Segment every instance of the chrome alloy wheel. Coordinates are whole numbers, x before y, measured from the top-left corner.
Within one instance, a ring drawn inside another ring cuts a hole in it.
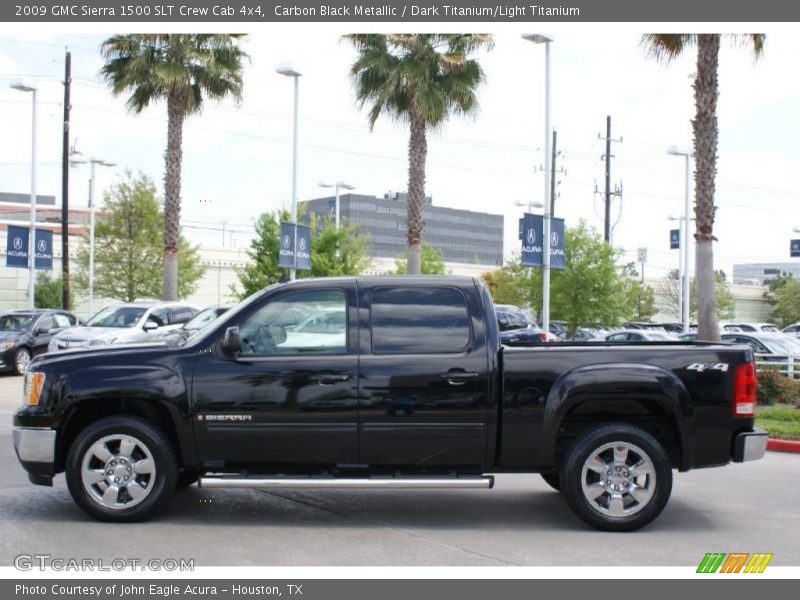
[[[24,375],[27,371],[30,363],[32,359],[30,352],[25,348],[20,348],[17,352],[15,358],[15,364],[16,370],[19,374]]]
[[[654,495],[656,486],[656,470],[650,457],[639,447],[629,442],[618,441],[601,445],[591,454],[584,463],[581,474],[581,485],[584,498],[592,509],[606,516],[612,517],[628,517],[637,513],[646,507]]]
[[[130,508],[144,501],[153,489],[156,478],[155,464],[151,451],[138,439],[128,434],[116,434],[103,437],[95,442],[84,454],[81,471],[81,478],[83,486],[90,498],[105,508],[119,510]]]

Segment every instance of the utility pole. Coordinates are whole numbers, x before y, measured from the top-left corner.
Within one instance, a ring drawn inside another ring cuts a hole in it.
[[[612,195],[621,195],[621,191],[611,191],[611,159],[613,156],[611,153],[611,142],[623,142],[622,137],[614,140],[611,136],[611,117],[607,116],[606,136],[604,137],[598,133],[598,139],[603,139],[606,143],[605,153],[603,157],[605,164],[605,202],[604,225],[604,241],[610,244],[611,232],[611,199]]]
[[[70,310],[69,227],[69,174],[70,146],[69,142],[70,126],[71,53],[67,51],[65,57],[64,96],[63,109],[63,137],[62,160],[62,212],[61,216],[62,266],[62,309]]]

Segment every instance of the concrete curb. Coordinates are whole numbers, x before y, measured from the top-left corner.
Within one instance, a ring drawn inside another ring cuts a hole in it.
[[[779,452],[800,453],[800,441],[796,441],[768,438],[767,450]]]

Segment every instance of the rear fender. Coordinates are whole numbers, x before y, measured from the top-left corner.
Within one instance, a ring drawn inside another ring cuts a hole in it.
[[[671,371],[653,365],[630,363],[614,363],[583,366],[567,372],[558,378],[550,390],[545,404],[540,451],[545,464],[554,464],[555,452],[558,435],[564,419],[572,410],[585,403],[597,404],[597,408],[602,412],[604,403],[608,406],[609,414],[605,415],[608,420],[625,420],[627,413],[623,410],[615,414],[611,401],[630,401],[630,406],[643,403],[657,406],[672,419],[678,433],[681,452],[681,469],[688,468],[688,460],[693,454],[692,449],[694,437],[693,407],[690,395],[684,383]]]

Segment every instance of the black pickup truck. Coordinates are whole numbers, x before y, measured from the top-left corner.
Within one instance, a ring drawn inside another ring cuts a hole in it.
[[[578,517],[596,528],[619,531],[639,528],[654,519],[668,503],[673,472],[762,458],[767,434],[753,427],[756,376],[750,348],[686,343],[626,344],[548,344],[526,348],[502,347],[490,295],[480,280],[466,277],[360,277],[301,280],[267,287],[186,340],[173,344],[108,347],[48,354],[34,359],[26,376],[24,406],[15,413],[13,439],[18,456],[33,483],[50,486],[56,473],[65,472],[70,493],[82,510],[99,519],[118,522],[142,519],[164,503],[175,489],[198,481],[202,487],[311,488],[492,488],[494,473],[538,472],[563,495]]]

